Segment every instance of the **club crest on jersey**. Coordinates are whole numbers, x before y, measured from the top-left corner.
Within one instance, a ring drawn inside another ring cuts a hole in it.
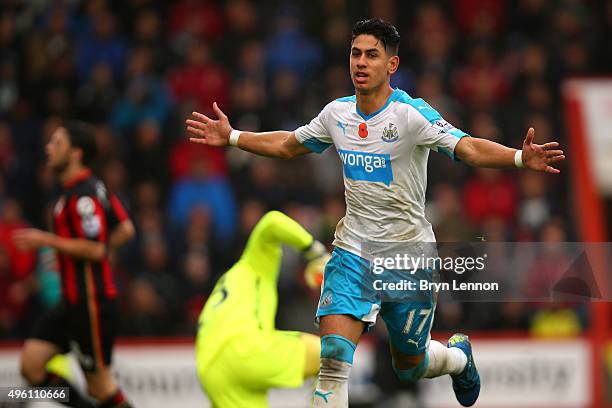
[[[389,125],[383,129],[382,136],[383,137],[381,137],[383,141],[389,143],[397,141],[399,137],[399,134],[397,128],[393,123],[389,123]]]
[[[81,196],[78,200],[76,204],[76,208],[78,213],[82,216],[84,217],[89,216],[94,214],[95,210],[95,206],[94,202],[90,197],[86,196]]]

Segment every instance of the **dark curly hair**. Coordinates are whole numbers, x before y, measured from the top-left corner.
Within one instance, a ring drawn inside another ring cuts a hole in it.
[[[63,126],[67,131],[70,142],[72,147],[81,149],[83,153],[82,156],[82,161],[85,166],[90,166],[97,153],[97,147],[94,135],[94,130],[92,126],[84,122],[72,120],[64,123]]]
[[[398,54],[400,40],[400,36],[395,26],[379,18],[370,19],[359,21],[353,26],[351,43],[353,42],[357,36],[364,34],[368,34],[373,36],[381,42],[386,51],[394,55]]]

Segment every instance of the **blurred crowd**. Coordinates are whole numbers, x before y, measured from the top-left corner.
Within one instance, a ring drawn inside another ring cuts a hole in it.
[[[528,127],[535,127],[537,143],[557,140],[567,147],[560,93],[564,77],[609,74],[612,63],[612,27],[612,1],[564,0],[469,0],[412,2],[385,0],[248,1],[179,0],[171,2],[148,0],[3,0],[0,10],[0,338],[23,338],[36,314],[53,304],[59,296],[53,254],[47,247],[36,253],[18,253],[10,239],[12,231],[27,225],[48,228],[49,205],[56,189],[52,174],[45,168],[44,145],[62,118],[77,118],[95,124],[99,154],[94,170],[126,206],[137,228],[137,239],[113,255],[114,270],[122,292],[123,335],[161,336],[193,333],[198,313],[217,277],[236,260],[252,227],[267,209],[282,209],[327,243],[332,243],[334,226],[345,212],[341,168],[334,150],[285,161],[260,158],[234,149],[218,149],[187,143],[183,123],[193,110],[211,115],[214,100],[227,113],[234,128],[245,130],[294,129],[312,119],[330,99],[354,94],[348,74],[349,41],[353,22],[375,15],[396,24],[401,36],[400,67],[391,84],[427,101],[451,123],[471,134],[519,148]],[[475,170],[433,152],[430,156],[427,213],[439,241],[535,241],[560,242],[576,240],[569,206],[569,165],[563,165],[560,177],[520,171]],[[538,311],[523,303],[492,304],[484,314],[482,305],[447,302],[439,305],[435,328],[446,330],[458,326],[468,329],[537,329]],[[318,293],[307,292],[299,273],[303,266],[297,254],[286,255],[280,282],[279,324],[284,328],[311,330]],[[584,314],[547,309],[570,333],[578,333],[587,322]]]

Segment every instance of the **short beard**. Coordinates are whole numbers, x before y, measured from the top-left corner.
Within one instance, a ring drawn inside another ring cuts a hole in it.
[[[379,87],[372,87],[374,88],[362,89],[355,88],[356,92],[362,95],[369,95],[375,93],[378,88],[379,90]]]
[[[58,164],[54,165],[49,165],[49,166],[52,171],[56,176],[60,176],[65,172],[69,165],[69,161],[65,160]]]

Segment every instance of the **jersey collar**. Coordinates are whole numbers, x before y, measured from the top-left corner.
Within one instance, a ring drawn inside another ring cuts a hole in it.
[[[356,108],[356,112],[366,121],[373,118],[381,112],[386,108],[387,108],[390,103],[398,98],[400,92],[399,88],[395,88],[385,103],[381,108],[374,112],[368,115],[367,115],[360,111],[360,110],[357,105],[357,103],[355,103]]]
[[[90,169],[86,168],[79,172],[76,176],[69,180],[64,183],[64,188],[67,189],[73,188],[75,186],[80,182],[88,178],[91,174],[92,173]]]

